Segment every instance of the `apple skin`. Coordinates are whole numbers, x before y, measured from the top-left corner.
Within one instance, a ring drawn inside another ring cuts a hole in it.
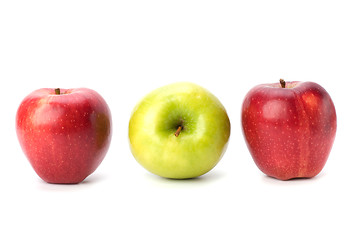
[[[186,82],[181,82],[168,85],[160,88],[152,92],[146,96],[137,104],[132,113],[129,123],[129,138],[130,148],[135,159],[146,169],[151,172],[164,178],[181,179],[195,178],[208,172],[219,162],[226,150],[230,134],[230,122],[225,109],[218,99],[207,90],[195,84]],[[175,135],[180,125],[184,127],[177,137]]]
[[[111,141],[111,115],[110,110],[104,99],[96,92],[90,89],[83,88],[67,89],[60,89],[60,95],[55,94],[54,89],[46,88],[36,90],[30,94],[23,100],[18,109],[16,117],[16,131],[21,147],[33,168],[40,178],[49,183],[60,183],[69,184],[82,182],[86,177],[95,171],[105,157]]]
[[[282,180],[286,180],[296,178],[310,178],[316,176],[323,168],[327,160],[334,141],[337,125],[336,111],[332,100],[326,90],[316,83],[310,82],[287,82],[284,89],[279,83],[258,85],[249,91],[245,97],[242,107],[242,127],[246,143],[254,161],[260,170],[267,175]]]

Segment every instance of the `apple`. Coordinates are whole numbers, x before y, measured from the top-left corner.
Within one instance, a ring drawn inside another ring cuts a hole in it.
[[[327,160],[334,141],[337,125],[336,111],[332,100],[326,90],[319,85],[313,82],[286,82],[281,79],[279,83],[258,85],[249,91],[245,97],[242,106],[242,127],[246,143],[254,161],[260,170],[267,175],[282,180],[286,180],[296,178],[310,178],[316,176],[323,168]]]
[[[181,82],[168,85],[157,89],[146,96],[137,104],[132,113],[129,123],[129,141],[131,151],[134,157],[144,168],[153,173],[162,177],[176,179],[185,179],[198,177],[208,172],[219,162],[226,150],[230,134],[230,122],[228,116],[224,107],[216,97],[205,89],[195,84],[186,82]]]
[[[96,92],[90,89],[83,88],[67,89],[55,89],[46,88],[39,89],[29,94],[21,103],[17,111],[16,120],[16,131],[21,147],[33,168],[40,178],[49,183],[80,183],[89,175],[94,172],[104,158],[110,145],[111,137],[111,114],[108,106],[103,98]]]

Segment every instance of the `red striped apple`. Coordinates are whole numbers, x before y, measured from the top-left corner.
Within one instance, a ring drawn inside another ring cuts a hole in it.
[[[92,90],[84,88],[78,88],[76,89],[40,89],[33,92],[24,99],[18,109],[16,119],[16,129],[18,138],[21,146],[27,158],[38,175],[45,181],[51,183],[77,183],[81,182],[97,168],[105,156],[109,147],[111,138],[111,115],[108,106],[103,98],[96,92]]]
[[[327,160],[334,141],[337,124],[335,108],[332,100],[326,90],[316,83],[310,82],[286,82],[280,79],[280,83],[258,85],[248,92],[243,102],[242,109],[242,127],[246,143],[254,161],[260,170],[267,175],[278,179],[285,180],[296,178],[310,178],[316,176],[323,168]]]

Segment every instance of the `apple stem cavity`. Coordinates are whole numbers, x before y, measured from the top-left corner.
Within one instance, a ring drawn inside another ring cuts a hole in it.
[[[174,135],[177,137],[178,137],[180,133],[183,128],[182,126],[179,126],[177,130]]]
[[[55,94],[58,95],[60,95],[60,88],[56,88],[55,90]]]
[[[285,88],[286,84],[286,82],[282,79],[280,79],[280,83],[282,88]]]

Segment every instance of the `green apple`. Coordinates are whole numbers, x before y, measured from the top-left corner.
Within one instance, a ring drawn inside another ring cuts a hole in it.
[[[136,160],[146,169],[155,174],[166,178],[181,179],[194,178],[204,174],[211,170],[220,160],[226,150],[230,134],[230,122],[225,109],[218,99],[207,90],[195,84],[186,82],[181,82],[168,85],[155,90],[146,96],[137,104],[132,113],[129,124],[129,140],[132,153]]]

